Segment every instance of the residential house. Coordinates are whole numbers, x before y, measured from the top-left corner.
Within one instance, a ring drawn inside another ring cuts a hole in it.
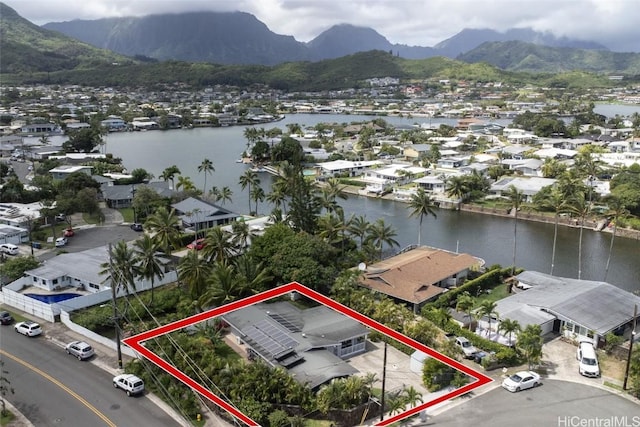
[[[381,161],[358,161],[336,160],[322,163],[317,163],[315,167],[319,175],[327,177],[339,177],[343,176],[354,177],[362,175],[369,167],[385,164]]]
[[[116,209],[131,207],[135,193],[140,187],[148,187],[154,190],[160,197],[169,198],[176,193],[170,187],[170,183],[163,181],[155,181],[147,183],[134,184],[116,185],[113,178],[105,177],[101,177],[101,190],[104,200],[108,207]]]
[[[67,165],[63,165],[49,170],[49,172],[54,180],[63,180],[73,173],[84,173],[91,176],[93,167],[91,166],[84,166],[76,165],[78,166]]]
[[[111,115],[107,117],[107,119],[100,121],[100,125],[105,128],[110,132],[114,132],[123,131],[127,129],[127,125],[125,121],[120,117]]]
[[[250,359],[260,359],[272,367],[281,367],[287,370],[297,382],[308,385],[312,389],[316,389],[336,378],[344,378],[359,372],[344,360],[366,351],[366,340],[369,330],[362,324],[323,305],[305,309],[299,308],[286,300],[272,303],[260,303],[248,306],[221,316],[224,321],[229,324],[237,340],[247,345],[247,352]]]
[[[532,324],[541,326],[543,334],[558,333],[575,340],[588,339],[600,346],[604,343],[605,336],[609,333],[625,334],[628,336],[633,326],[634,306],[640,306],[640,297],[606,282],[583,280],[553,276],[535,271],[526,271],[516,276],[518,288],[523,289],[497,302],[496,311],[501,319],[517,320],[522,328]]]
[[[543,175],[541,169],[544,162],[539,159],[533,158],[527,158],[523,159],[506,159],[502,160],[501,165],[506,166],[509,170],[513,170],[522,175],[535,177]]]
[[[493,195],[505,197],[505,193],[509,191],[512,185],[518,190],[521,191],[524,197],[524,201],[531,202],[533,196],[539,192],[543,188],[555,184],[556,179],[533,177],[528,178],[508,176],[500,179],[490,186],[490,193]]]
[[[412,144],[404,147],[402,154],[409,160],[418,160],[426,155],[430,152],[432,148],[432,144]]]
[[[455,253],[422,245],[366,267],[359,278],[358,285],[381,293],[410,306],[418,314],[423,305],[439,296],[450,288],[462,284],[466,279],[471,271],[480,270],[484,265],[484,260],[467,254]]]
[[[234,213],[228,210],[214,204],[192,197],[186,199],[172,205],[181,220],[184,227],[195,232],[218,226],[228,224],[238,219],[240,215]]]

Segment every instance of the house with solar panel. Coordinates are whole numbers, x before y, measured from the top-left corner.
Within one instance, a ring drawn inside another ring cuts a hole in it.
[[[272,303],[261,303],[252,305],[222,316],[238,340],[246,345],[249,359],[254,360],[260,359],[273,367],[283,367],[299,383],[308,385],[312,389],[316,389],[333,379],[347,377],[359,372],[345,360],[366,351],[366,341],[369,330],[359,322],[325,306],[302,309],[285,300]]]

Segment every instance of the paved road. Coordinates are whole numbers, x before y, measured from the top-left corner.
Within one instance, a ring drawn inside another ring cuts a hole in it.
[[[461,403],[440,414],[430,417],[427,423],[413,425],[428,425],[447,426],[504,427],[523,426],[550,427],[598,425],[595,420],[611,419],[615,417],[628,422],[620,424],[608,424],[628,427],[636,425],[640,426],[640,407],[638,403],[600,388],[572,382],[549,380],[544,380],[542,386],[517,393],[511,393],[499,387],[472,399],[460,400]]]
[[[123,391],[116,389],[112,386],[112,376],[89,362],[81,362],[67,354],[62,348],[55,345],[44,336],[33,338],[28,338],[15,333],[12,326],[1,326],[0,331],[0,352],[8,378],[16,394],[7,396],[8,400],[36,426],[176,426],[180,425],[145,396],[129,398]]]

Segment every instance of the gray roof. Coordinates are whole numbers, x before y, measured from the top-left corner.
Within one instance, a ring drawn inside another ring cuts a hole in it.
[[[632,320],[635,305],[640,305],[640,297],[605,282],[581,280],[551,276],[543,273],[532,271],[525,271],[517,276],[518,281],[532,287],[524,291],[512,295],[497,302],[496,310],[502,318],[522,319],[523,325],[548,320],[550,314],[583,326],[599,334],[603,335]]]
[[[300,382],[314,388],[333,379],[354,374],[358,371],[339,357],[324,348],[333,345],[339,345],[342,341],[367,334],[368,330],[364,325],[323,305],[303,310],[286,301],[272,303],[261,303],[252,305],[222,316],[223,318],[250,347],[275,366],[280,365],[286,368]]]
[[[129,200],[133,199],[134,194],[131,190],[136,190],[142,187],[148,187],[156,191],[156,193],[162,197],[169,197],[175,192],[169,188],[169,183],[162,181],[156,181],[143,184],[138,184],[110,185],[102,185],[101,188],[105,200]]]
[[[99,284],[105,280],[105,276],[99,274],[103,269],[100,265],[108,260],[108,249],[106,245],[80,252],[72,253],[64,253],[52,258],[48,260],[41,266],[27,272],[31,275],[47,279],[54,279],[65,275],[87,281],[90,283]]]
[[[172,205],[179,215],[181,219],[185,224],[189,224],[207,222],[213,220],[229,219],[231,220],[237,218],[239,215],[221,207],[211,203],[208,203],[196,198],[190,197]]]

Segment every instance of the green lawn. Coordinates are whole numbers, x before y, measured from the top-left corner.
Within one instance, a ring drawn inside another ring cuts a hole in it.
[[[7,426],[15,418],[14,414],[10,411],[6,409],[5,413],[0,416],[0,426]]]
[[[484,293],[476,298],[476,304],[480,304],[481,302],[486,300],[495,302],[501,299],[505,298],[510,295],[507,291],[507,285],[508,284],[504,283],[499,285],[493,289],[488,293]]]

